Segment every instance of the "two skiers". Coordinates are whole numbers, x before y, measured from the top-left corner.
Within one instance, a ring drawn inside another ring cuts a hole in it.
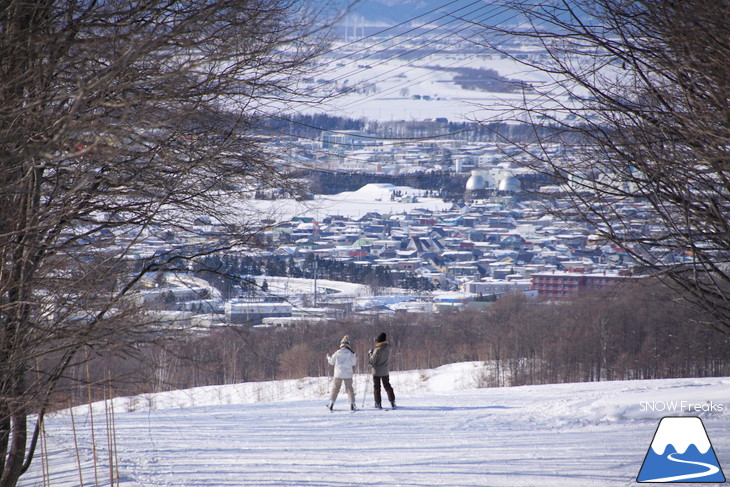
[[[353,386],[353,370],[357,363],[356,354],[352,351],[349,336],[345,335],[341,340],[339,349],[332,355],[327,354],[327,359],[329,364],[334,366],[334,378],[330,395],[330,400],[327,407],[332,410],[340,390],[343,382],[350,402],[351,411],[355,411],[355,394]]]
[[[350,409],[355,412],[355,392],[353,386],[353,370],[357,363],[357,357],[351,347],[349,336],[345,335],[341,340],[339,348],[334,354],[326,356],[329,364],[334,366],[334,375],[328,408],[332,411],[343,382],[350,402]],[[369,363],[372,370],[375,408],[382,409],[381,386],[385,389],[388,399],[392,407],[396,408],[394,392],[389,380],[389,365],[390,347],[385,333],[380,333],[376,339],[374,347],[368,351]]]

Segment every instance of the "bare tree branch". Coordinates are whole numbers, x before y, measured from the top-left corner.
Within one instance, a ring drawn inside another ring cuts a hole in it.
[[[730,168],[729,161],[730,135],[730,53],[728,35],[730,4],[705,0],[683,2],[603,0],[593,1],[503,1],[502,6],[517,11],[524,22],[514,26],[484,26],[482,43],[508,54],[528,67],[548,74],[552,80],[526,94],[524,105],[507,107],[516,120],[534,125],[537,142],[523,145],[517,160],[563,183],[564,196],[570,203],[557,212],[565,218],[586,222],[591,230],[624,249],[636,265],[662,276],[692,304],[711,313],[721,325],[708,325],[730,334]],[[503,47],[507,37],[542,47],[546,55],[518,56]]]
[[[266,151],[255,131],[259,118],[293,102],[316,102],[320,94],[303,92],[297,82],[324,46],[326,31],[317,20],[328,6],[311,7],[293,0],[240,0],[142,1],[47,0],[36,2],[11,0],[0,6],[0,487],[14,486],[30,459],[25,459],[28,415],[42,411],[54,387],[69,366],[84,359],[78,353],[88,346],[103,354],[161,333],[161,324],[140,314],[138,296],[151,274],[167,268],[177,268],[194,258],[249,241],[263,223],[251,219],[245,202],[257,188],[287,186],[287,167]],[[213,236],[195,222],[204,216],[220,228]]]

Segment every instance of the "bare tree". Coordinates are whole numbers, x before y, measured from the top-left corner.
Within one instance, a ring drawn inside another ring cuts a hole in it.
[[[730,3],[710,0],[672,1],[574,0],[505,1],[499,4],[514,12],[519,24],[484,26],[482,42],[549,76],[552,82],[536,84],[524,91],[523,103],[509,105],[509,117],[533,126],[533,143],[523,145],[516,159],[556,178],[570,203],[557,211],[567,219],[586,221],[592,231],[623,249],[634,263],[661,276],[695,306],[708,311],[718,322],[704,324],[730,334],[730,276],[728,262],[730,247],[730,170],[728,150],[730,139]],[[536,49],[512,49],[515,39]]]
[[[291,0],[237,0],[141,1],[46,0],[32,2],[9,0],[0,7],[0,487],[14,486],[29,465],[48,398],[69,367],[91,355],[102,355],[163,333],[159,323],[138,313],[140,291],[149,284],[146,276],[164,269],[188,270],[191,259],[246,242],[257,230],[261,216],[248,209],[247,196],[264,186],[275,187],[284,184],[286,168],[265,150],[254,130],[261,115],[306,98],[296,82],[324,43],[312,17],[322,13],[305,10],[304,3]],[[34,435],[29,435],[29,414],[39,415]]]

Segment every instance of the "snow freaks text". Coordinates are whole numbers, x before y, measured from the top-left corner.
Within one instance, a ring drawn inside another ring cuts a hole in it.
[[[640,412],[648,412],[646,411],[654,412],[685,413],[716,412],[723,412],[725,408],[724,404],[711,401],[702,403],[687,401],[640,401]]]

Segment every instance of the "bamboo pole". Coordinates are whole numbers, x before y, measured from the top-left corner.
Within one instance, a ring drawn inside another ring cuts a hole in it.
[[[99,486],[98,469],[98,464],[96,443],[95,434],[94,419],[92,399],[91,388],[91,379],[89,363],[88,348],[86,351],[86,361],[87,385],[89,412],[91,432],[93,459],[95,485]]]
[[[119,469],[118,453],[114,404],[114,397],[111,380],[111,375],[109,372],[107,384],[108,400],[105,397],[105,406],[107,422],[107,437],[109,453],[110,485],[114,487],[116,478],[116,484],[119,485],[121,476]]]
[[[119,467],[118,448],[117,444],[116,425],[116,420],[114,407],[114,403],[112,400],[111,405],[112,420],[113,442],[114,456],[115,462],[117,487],[119,487],[121,483],[121,477]]]
[[[40,426],[41,429],[40,433],[41,449],[41,462],[43,482],[43,487],[50,487],[50,474],[48,462],[48,457],[47,440],[45,432],[45,426],[42,422]]]
[[[110,408],[106,390],[105,388],[104,398],[105,414],[106,427],[107,441],[107,446],[108,462],[109,470],[110,486],[114,486],[114,462],[112,442],[112,428],[110,414]]]
[[[79,487],[84,487],[82,468],[79,448],[75,418],[71,401],[69,401],[69,408],[71,419],[72,428],[74,441],[74,445],[76,454],[77,465],[79,474]]]

